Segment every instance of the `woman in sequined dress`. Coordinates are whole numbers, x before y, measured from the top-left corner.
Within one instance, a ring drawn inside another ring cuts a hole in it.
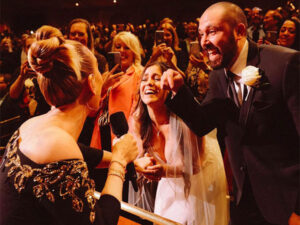
[[[90,50],[78,42],[65,40],[61,37],[53,37],[46,39],[46,35],[53,27],[43,27],[44,39],[33,43],[28,54],[31,68],[37,72],[39,86],[48,104],[52,106],[51,110],[47,113],[30,119],[23,123],[11,138],[6,148],[6,152],[2,160],[0,170],[0,225],[28,224],[32,225],[51,224],[116,224],[118,220],[122,195],[122,190],[125,170],[125,166],[137,156],[137,148],[134,139],[129,135],[124,135],[118,143],[113,146],[114,150],[112,156],[106,183],[99,201],[94,198],[95,185],[93,180],[89,178],[87,164],[95,158],[105,159],[106,155],[103,151],[82,152],[76,143],[87,115],[94,111],[98,110],[102,84],[103,82],[97,66],[97,60]]]

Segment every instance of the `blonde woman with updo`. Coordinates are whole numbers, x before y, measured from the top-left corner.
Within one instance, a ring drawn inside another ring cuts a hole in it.
[[[97,60],[90,50],[78,42],[67,40],[60,37],[43,36],[52,27],[44,28],[42,38],[31,45],[28,56],[30,66],[37,74],[38,84],[45,99],[52,108],[48,113],[31,118],[22,124],[15,132],[6,147],[6,152],[1,163],[0,182],[0,224],[5,225],[20,224],[24,225],[59,224],[81,225],[94,224],[117,224],[120,208],[120,201],[122,197],[122,190],[126,165],[136,157],[137,149],[135,141],[130,135],[126,135],[117,143],[113,147],[107,181],[98,203],[94,197],[95,185],[93,180],[89,177],[87,163],[96,158],[100,161],[106,159],[108,153],[99,150],[87,151],[82,153],[77,143],[77,139],[80,133],[87,115],[94,111],[98,110],[103,82],[97,66]]]

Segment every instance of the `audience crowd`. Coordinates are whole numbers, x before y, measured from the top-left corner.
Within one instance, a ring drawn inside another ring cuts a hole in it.
[[[162,76],[162,72],[170,68],[179,71],[199,103],[203,100],[209,88],[208,81],[209,74],[212,69],[208,64],[207,54],[201,51],[198,34],[198,28],[199,18],[192,21],[180,22],[167,18],[154,22],[146,20],[144,24],[136,25],[129,23],[105,25],[100,22],[93,23],[81,18],[76,18],[59,29],[62,33],[50,34],[58,38],[78,41],[89,49],[97,59],[98,67],[103,79],[100,108],[97,112],[92,112],[86,120],[78,142],[92,147],[111,151],[114,135],[110,127],[109,115],[122,110],[128,122],[134,119],[134,115],[138,114],[140,122],[149,133],[143,133],[143,129],[133,132],[141,139],[139,148],[140,152],[136,164],[138,172],[145,175],[140,183],[148,193],[141,195],[133,193],[131,187],[126,184],[123,199],[127,200],[129,189],[129,202],[151,211],[159,213],[160,209],[154,209],[155,195],[161,192],[156,192],[158,182],[168,172],[155,168],[160,175],[147,173],[146,166],[152,166],[158,162],[162,169],[171,165],[161,166],[172,156],[166,155],[167,151],[174,143],[164,139],[168,136],[161,132],[154,135],[156,127],[165,125],[160,123],[159,118],[173,118],[176,123],[183,127],[181,120],[177,121],[175,117],[165,108],[164,104],[167,94],[163,93],[155,83]],[[20,36],[15,35],[7,26],[2,27],[6,27],[0,34],[0,118],[1,124],[0,131],[1,137],[0,146],[5,147],[13,131],[19,127],[21,123],[30,118],[47,112],[50,108],[40,90],[35,72],[29,65],[27,56],[30,45],[36,41],[38,37],[42,39],[48,39],[47,33],[39,34],[26,31]],[[264,11],[258,7],[244,9],[248,24],[247,38],[261,45],[278,45],[300,51],[299,29],[300,17],[299,9],[292,8],[289,1],[286,6]],[[231,192],[231,171],[228,161],[226,148],[220,144],[223,157],[229,190]],[[100,190],[104,187],[107,172],[99,174],[95,172],[91,174],[96,182],[96,189]],[[161,101],[159,106],[147,101],[147,92],[162,92]],[[182,195],[188,195],[196,184],[191,184],[189,178],[185,178],[182,188]],[[153,88],[143,92],[142,83],[150,82]],[[113,55],[115,62],[111,62],[111,52],[120,52],[119,60],[116,64],[117,53]],[[150,149],[148,143],[155,143],[161,151]],[[225,211],[224,216],[222,224],[226,224],[228,219]],[[149,184],[150,176],[156,177],[153,183]],[[129,124],[130,130],[134,130],[134,125]],[[199,149],[204,149],[201,142],[199,142]],[[195,168],[191,168],[192,176]],[[170,128],[165,128],[168,134]],[[166,184],[171,181],[165,179]],[[190,185],[187,192],[185,188]],[[194,167],[196,163],[192,161]]]

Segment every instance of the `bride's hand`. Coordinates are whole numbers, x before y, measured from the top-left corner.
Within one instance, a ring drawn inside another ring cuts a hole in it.
[[[155,164],[157,165],[149,166],[147,167],[146,170],[143,171],[143,174],[147,179],[152,180],[158,181],[163,177],[166,175],[166,169],[164,165],[160,164]]]
[[[138,158],[135,160],[134,161],[135,168],[137,172],[142,173],[145,171],[148,166],[150,166],[154,165],[155,161],[154,158],[149,156],[150,155],[145,155],[144,157]]]

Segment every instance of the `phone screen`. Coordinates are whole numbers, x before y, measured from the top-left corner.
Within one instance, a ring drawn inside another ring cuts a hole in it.
[[[114,73],[122,72],[121,71],[121,56],[120,52],[108,52],[107,57],[108,64],[109,68],[109,72],[115,65],[119,64],[119,66]]]
[[[161,44],[165,42],[164,39],[164,31],[162,30],[157,30],[155,33],[155,41],[156,45],[157,45]]]
[[[190,42],[190,54],[195,56],[195,57],[200,59],[201,58],[200,49],[200,45],[198,41],[192,41],[194,42]]]

